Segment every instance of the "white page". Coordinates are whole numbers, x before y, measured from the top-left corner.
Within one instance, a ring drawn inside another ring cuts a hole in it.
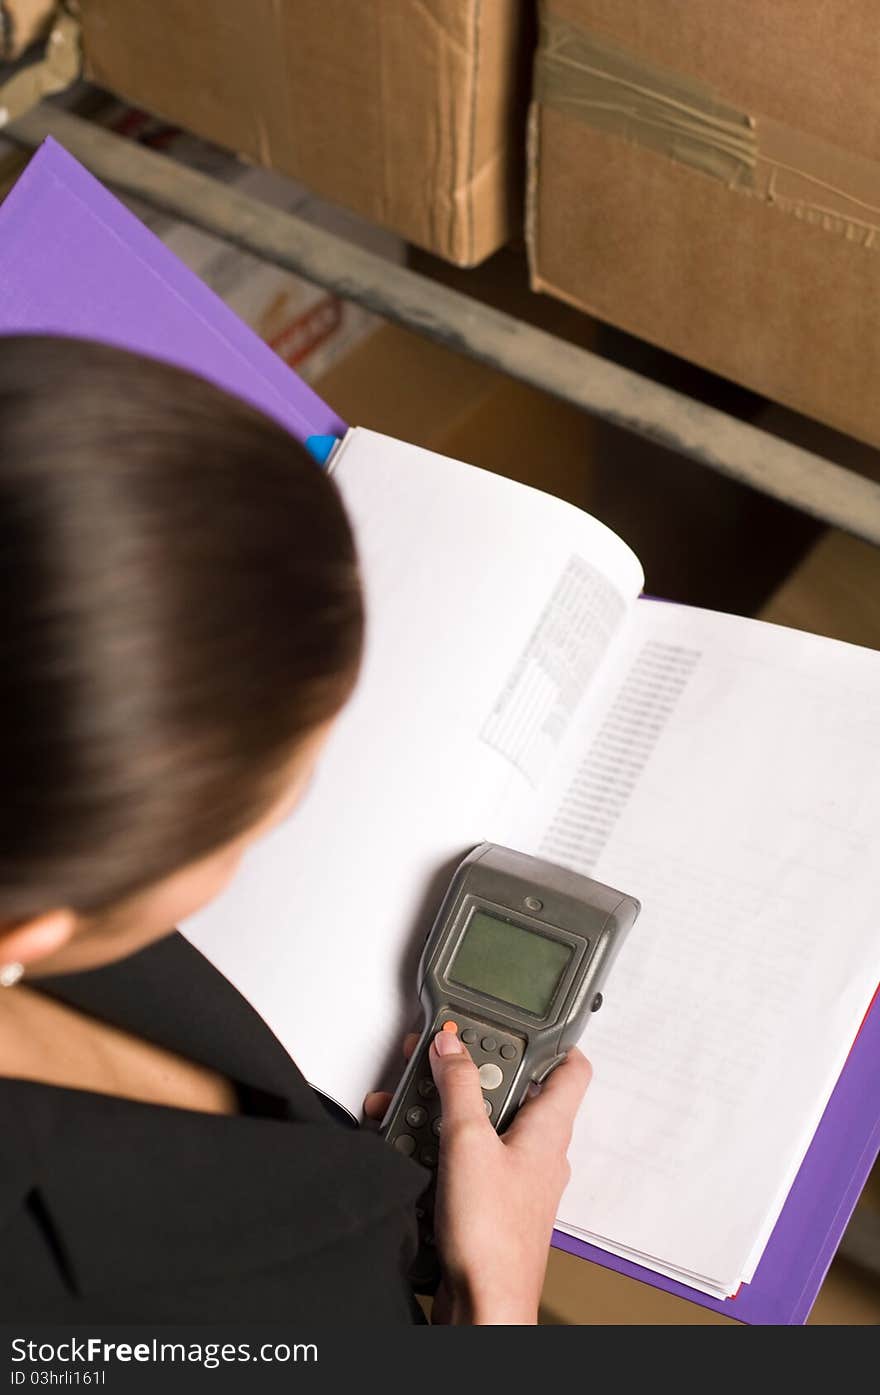
[[[368,631],[365,663],[357,692],[337,724],[302,808],[249,853],[228,891],[180,927],[253,1002],[312,1082],[357,1113],[364,1092],[401,1071],[400,1036],[417,1016],[416,963],[423,938],[453,864],[481,839],[504,840],[515,805],[543,784],[575,728],[594,669],[644,582],[638,560],[610,530],[566,503],[517,483],[359,428],[349,433],[334,459],[334,473],[356,528],[367,595]]]
[[[691,1273],[697,1287],[728,1293],[752,1275],[880,978],[880,654],[734,617],[641,600],[629,621],[629,636],[585,729],[581,769],[556,776],[536,804],[521,843],[640,897],[644,908],[613,971],[605,1004],[583,1041],[596,1073],[577,1123],[572,1151],[573,1176],[560,1210],[560,1223],[616,1252],[657,1258],[656,1268]]]

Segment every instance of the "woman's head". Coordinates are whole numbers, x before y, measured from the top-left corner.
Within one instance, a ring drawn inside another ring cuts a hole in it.
[[[295,801],[330,723],[352,690],[359,663],[364,625],[352,534],[333,483],[279,426],[208,384],[179,370],[98,344],[40,337],[0,339],[0,743],[4,796],[0,808],[0,960],[22,957],[22,930],[41,926],[50,949],[76,921],[70,946],[46,959],[46,972],[118,956],[107,927],[132,927],[138,912],[156,915],[155,889],[170,890],[190,868],[188,898],[201,905],[227,879],[245,845]],[[195,908],[184,893],[161,902],[172,917],[155,935]]]

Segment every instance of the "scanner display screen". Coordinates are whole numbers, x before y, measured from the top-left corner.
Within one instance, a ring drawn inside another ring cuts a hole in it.
[[[469,921],[449,971],[449,978],[464,987],[481,992],[541,1017],[546,1015],[564,973],[574,953],[573,947],[481,911],[475,911]]]

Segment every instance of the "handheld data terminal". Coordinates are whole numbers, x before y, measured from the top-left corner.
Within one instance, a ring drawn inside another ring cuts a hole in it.
[[[428,1060],[428,1049],[438,1030],[456,1030],[478,1066],[486,1112],[497,1131],[504,1131],[532,1085],[542,1083],[578,1040],[590,1016],[602,1005],[602,990],[615,957],[639,913],[641,904],[633,897],[555,864],[491,843],[481,843],[458,866],[427,939],[419,965],[419,991],[424,1013],[424,1029],[380,1127],[390,1145],[436,1172],[442,1123],[439,1100]],[[437,1276],[431,1221],[434,1176],[419,1207],[421,1250],[412,1279],[427,1288]]]

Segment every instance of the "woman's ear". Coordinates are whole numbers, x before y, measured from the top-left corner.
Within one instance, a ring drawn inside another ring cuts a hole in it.
[[[0,927],[0,965],[20,964],[25,971],[36,967],[41,960],[54,954],[70,940],[76,927],[76,914],[65,907],[40,915],[6,930]]]

